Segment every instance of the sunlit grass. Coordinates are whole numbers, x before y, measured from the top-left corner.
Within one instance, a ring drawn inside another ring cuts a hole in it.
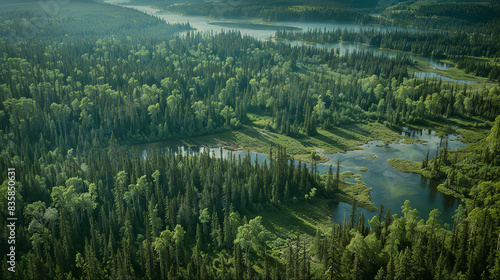
[[[418,62],[408,67],[408,72],[410,77],[414,77],[413,76],[415,72],[430,72],[446,77],[457,80],[462,80],[475,82],[478,84],[471,84],[466,86],[471,87],[476,87],[479,85],[483,86],[486,85],[489,87],[495,85],[495,83],[491,83],[487,78],[483,77],[479,77],[469,73],[465,73],[465,70],[456,68],[456,67],[445,70],[435,69],[431,67],[428,63],[418,60],[416,61]],[[444,81],[443,79],[442,83],[451,83],[453,82]]]

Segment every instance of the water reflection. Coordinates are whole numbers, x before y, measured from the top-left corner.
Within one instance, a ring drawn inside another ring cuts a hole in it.
[[[351,183],[356,183],[356,182],[355,178],[345,178],[344,181]]]
[[[415,72],[414,75],[416,78],[423,79],[427,79],[431,78],[442,79],[440,80],[451,82],[465,84],[477,84],[477,82],[465,80],[459,80],[446,77],[435,73],[429,72]]]
[[[399,56],[404,56],[409,58],[413,60],[420,60],[430,64],[432,68],[440,70],[447,70],[454,67],[454,65],[449,63],[443,62],[437,59],[415,55],[408,54],[404,53],[400,53],[393,51],[381,49],[371,46],[369,46],[357,43],[345,43],[319,44],[314,44],[298,41],[291,42],[286,42],[293,46],[313,46],[321,49],[332,50],[339,50],[339,54],[343,55],[347,53],[360,52],[362,51],[369,52],[377,56],[383,55],[392,58]]]
[[[247,35],[262,40],[268,40],[274,37],[276,30],[267,30],[238,27],[228,27],[211,24],[208,23],[216,21],[223,23],[238,23],[236,24],[253,23],[247,19],[217,19],[201,16],[188,16],[164,12],[154,8],[146,6],[130,6],[124,5],[124,7],[135,9],[148,14],[156,16],[164,20],[165,22],[174,24],[179,23],[188,23],[198,31],[206,33],[217,33],[226,30],[236,30],[240,31],[242,35]],[[429,32],[425,30],[405,27],[392,26],[384,27],[380,26],[362,25],[353,23],[331,22],[311,22],[299,21],[287,22],[289,21],[280,22],[266,21],[265,24],[270,25],[294,27],[304,31],[310,29],[334,30],[339,29],[351,31],[371,30],[382,31],[397,31],[399,30],[417,32]],[[306,45],[329,49],[339,49],[340,54],[356,51],[368,51],[378,55],[385,55],[391,57],[397,57],[398,53],[356,43],[315,44],[309,44],[301,42],[289,42],[292,46],[297,45]],[[414,60],[420,60],[429,63],[434,69],[447,70],[455,66],[452,64],[441,62],[440,60],[426,57],[404,54]]]
[[[382,203],[385,209],[391,208],[391,213],[399,213],[405,200],[410,200],[412,207],[418,209],[421,218],[427,218],[430,211],[436,208],[442,213],[441,219],[446,223],[452,224],[452,217],[460,201],[450,196],[445,195],[437,191],[437,186],[440,182],[426,178],[421,175],[399,172],[387,163],[387,159],[394,158],[401,158],[418,161],[423,161],[428,150],[431,158],[435,155],[438,148],[447,146],[449,150],[455,150],[466,146],[464,142],[459,141],[462,137],[456,134],[447,135],[442,137],[436,136],[436,132],[425,129],[419,130],[406,129],[401,133],[417,140],[426,141],[425,143],[415,143],[411,144],[399,143],[385,144],[381,141],[372,141],[360,146],[364,149],[335,154],[322,154],[330,159],[327,163],[318,164],[317,169],[319,174],[326,174],[332,164],[335,172],[337,159],[340,159],[340,172],[352,171],[361,175],[360,179],[371,188],[372,201],[377,207]],[[174,153],[189,156],[207,152],[214,157],[227,159],[231,157],[244,159],[248,152],[252,163],[262,164],[266,160],[268,164],[267,154],[254,152],[240,151],[230,151],[225,149],[217,148],[174,146],[164,143],[155,143],[155,148],[170,153]],[[339,203],[332,206],[331,216],[334,221],[343,220],[344,215],[349,217],[351,205]],[[147,157],[153,150],[152,145],[139,145],[140,152],[143,157]],[[360,208],[368,220],[376,214]],[[359,167],[368,167],[367,172],[358,172]],[[356,182],[352,177],[347,182]],[[308,163],[303,163],[309,168],[312,166]]]

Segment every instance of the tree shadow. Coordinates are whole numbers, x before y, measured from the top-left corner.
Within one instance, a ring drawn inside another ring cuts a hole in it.
[[[262,133],[255,129],[241,129],[240,132],[250,138],[256,139],[270,146],[273,146],[274,143],[265,137]],[[273,137],[269,134],[267,132],[266,136]],[[273,136],[275,137],[273,138],[277,138],[277,136]]]
[[[337,127],[333,127],[333,128],[327,130],[331,133],[336,135],[341,138],[349,139],[354,140],[359,140],[359,137],[356,135],[352,133],[350,133],[351,129],[347,130],[347,129],[342,130]]]
[[[295,232],[299,232],[314,236],[316,232],[316,228],[309,222],[306,220],[313,219],[319,219],[311,211],[307,211],[305,202],[296,203],[298,207],[290,207],[282,204],[276,207],[276,210],[267,210],[257,213],[248,213],[249,220],[258,215],[263,216],[263,225],[268,231],[276,233],[279,235]]]

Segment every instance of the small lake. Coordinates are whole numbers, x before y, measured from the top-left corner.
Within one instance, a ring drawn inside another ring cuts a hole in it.
[[[440,80],[451,82],[465,84],[477,84],[477,82],[465,80],[458,80],[446,77],[435,73],[429,72],[415,72],[414,75],[416,78],[423,79],[427,79],[431,78],[442,79]]]
[[[421,218],[427,218],[430,211],[436,208],[441,212],[441,220],[445,223],[452,224],[452,218],[460,200],[443,194],[437,191],[437,186],[440,182],[428,179],[420,175],[399,172],[387,163],[387,159],[394,158],[401,158],[418,161],[423,161],[428,150],[430,159],[435,155],[438,147],[443,147],[447,144],[448,150],[456,150],[467,145],[459,140],[462,136],[454,134],[443,137],[436,136],[434,131],[424,130],[407,130],[401,134],[427,142],[410,144],[400,143],[385,144],[381,141],[371,141],[359,147],[363,149],[334,154],[323,154],[331,160],[317,166],[319,174],[326,174],[331,164],[335,173],[337,159],[340,159],[340,172],[351,171],[361,175],[360,179],[371,188],[372,201],[377,208],[382,203],[384,207],[384,215],[389,207],[393,213],[401,214],[401,207],[405,200],[410,200],[412,207],[418,209]],[[165,143],[154,143],[157,149],[163,149],[186,155],[194,155],[207,151],[217,158],[234,156],[242,158],[247,155],[248,151],[230,151],[219,148],[189,148],[182,146],[172,147]],[[344,203],[332,203],[331,208],[332,221],[343,221],[345,217],[348,221],[351,205]],[[252,165],[256,159],[259,165],[267,158],[267,154],[250,151]],[[142,157],[147,157],[153,144],[138,145]],[[378,213],[359,208],[360,213],[362,211],[368,220]],[[369,168],[366,172],[358,172],[359,167]],[[352,182],[352,178],[346,180]],[[309,163],[304,163],[309,167]]]
[[[426,178],[418,174],[399,172],[387,163],[387,159],[394,158],[402,158],[417,161],[422,161],[429,150],[429,158],[434,157],[438,147],[443,147],[447,144],[448,150],[456,150],[467,145],[460,141],[461,136],[454,134],[443,137],[436,136],[434,131],[425,130],[409,130],[401,134],[426,142],[409,144],[397,143],[385,144],[381,141],[372,141],[360,146],[362,150],[349,151],[344,154],[323,154],[331,159],[318,169],[320,173],[326,173],[329,164],[335,165],[338,158],[340,161],[340,171],[342,172],[350,170],[361,175],[360,179],[371,188],[372,201],[378,208],[381,202],[384,206],[384,215],[389,207],[392,213],[400,214],[401,208],[405,200],[410,200],[412,207],[418,209],[421,218],[427,218],[430,211],[437,208],[441,213],[441,220],[445,223],[452,224],[452,218],[460,200],[437,191],[437,186],[440,182]],[[345,203],[335,203],[332,208],[332,220],[337,221],[343,221],[345,216],[348,221],[351,206]],[[365,217],[370,218],[377,214],[363,209],[357,209],[363,212]],[[366,172],[357,171],[359,167],[369,168]]]
[[[417,32],[429,32],[425,30],[403,27],[393,26],[387,27],[357,24],[353,23],[331,22],[283,21],[277,22],[269,21],[261,22],[267,26],[276,26],[276,29],[268,28],[263,29],[257,27],[256,22],[246,19],[235,19],[213,18],[201,16],[188,16],[165,12],[155,8],[147,6],[132,6],[122,5],[125,7],[135,9],[145,13],[159,17],[168,23],[188,23],[199,32],[210,33],[217,33],[226,30],[236,30],[240,31],[242,35],[247,35],[262,40],[268,40],[273,38],[277,29],[281,26],[282,27],[305,31],[309,29],[317,29],[328,30],[343,29],[351,31],[371,30],[384,31],[392,31],[401,30]],[[330,49],[338,49],[342,55],[347,52],[360,51],[367,51],[372,52],[377,55],[386,55],[390,57],[394,57],[398,55],[396,52],[390,51],[355,43],[315,44],[309,44],[301,42],[288,42],[292,45],[307,45]],[[455,66],[452,64],[444,63],[437,59],[413,55],[403,54],[414,60],[420,60],[429,63],[434,69],[446,70]]]

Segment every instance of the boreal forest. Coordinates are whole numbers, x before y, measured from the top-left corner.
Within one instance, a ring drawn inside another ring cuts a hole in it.
[[[0,5],[0,225],[1,279],[257,279],[270,280],[293,279],[500,279],[500,1],[461,0],[311,0],[225,0],[221,1],[185,0],[1,0]]]

